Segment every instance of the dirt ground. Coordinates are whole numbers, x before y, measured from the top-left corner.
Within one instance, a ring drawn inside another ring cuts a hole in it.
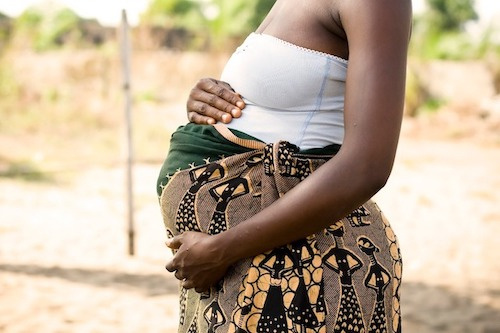
[[[0,177],[0,332],[12,333],[121,332],[175,332],[178,312],[177,282],[162,268],[170,253],[162,246],[165,237],[155,192],[155,181],[160,164],[142,164],[135,167],[135,220],[137,227],[136,256],[127,256],[124,172],[122,167],[105,168],[97,166],[71,174],[72,181],[31,183]],[[500,146],[482,144],[465,140],[433,139],[412,135],[408,126],[404,131],[392,177],[386,187],[376,196],[376,200],[391,221],[400,241],[404,260],[404,279],[402,301],[404,333],[491,333],[500,332],[500,261],[498,237],[500,233]]]

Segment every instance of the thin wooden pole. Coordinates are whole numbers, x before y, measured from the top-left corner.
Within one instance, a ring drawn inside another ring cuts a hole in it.
[[[128,254],[132,256],[135,254],[135,243],[134,209],[133,190],[133,167],[134,157],[133,153],[132,130],[131,103],[132,105],[131,94],[130,61],[129,28],[127,18],[126,11],[122,9],[121,40],[121,51],[123,78],[123,88],[125,100],[125,112],[126,134],[126,145],[127,149],[126,168],[127,215]]]

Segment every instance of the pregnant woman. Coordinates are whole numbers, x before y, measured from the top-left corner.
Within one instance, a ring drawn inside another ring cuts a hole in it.
[[[400,291],[402,264],[398,243],[390,225],[371,198],[387,181],[393,164],[402,120],[407,50],[411,21],[411,0],[277,0],[260,27],[246,39],[227,62],[220,80],[202,79],[192,91],[188,103],[190,123],[179,128],[172,136],[168,155],[160,173],[158,188],[163,217],[169,238],[167,244],[175,253],[166,266],[181,282],[179,332],[401,332]]]

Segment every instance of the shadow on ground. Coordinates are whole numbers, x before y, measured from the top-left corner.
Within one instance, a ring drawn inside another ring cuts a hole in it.
[[[500,333],[500,310],[498,306],[500,298],[500,289],[482,291],[481,296],[470,291],[466,297],[445,287],[431,286],[421,283],[410,283],[403,283],[402,296],[403,327],[405,332],[432,333],[436,332],[457,333]]]
[[[133,290],[144,293],[147,296],[156,296],[168,294],[178,294],[178,283],[176,279],[166,274],[136,274],[124,272],[98,269],[76,268],[71,268],[55,266],[48,267],[44,266],[8,264],[0,264],[0,272],[5,272],[50,278],[64,279],[71,282],[91,285],[97,287]]]
[[[491,304],[481,301],[480,295],[463,296],[444,287],[431,286],[421,283],[410,282],[403,285],[403,292],[402,309],[404,314],[403,323],[404,333],[500,333],[500,309]],[[57,266],[49,267],[30,265],[0,264],[0,272],[4,272],[34,276],[67,280],[71,282],[90,285],[105,288],[111,288],[138,291],[147,296],[174,295],[178,293],[178,284],[176,280],[166,274],[134,274],[125,272],[97,269],[70,268]],[[492,300],[498,304],[500,297],[500,288],[487,291],[488,299]]]

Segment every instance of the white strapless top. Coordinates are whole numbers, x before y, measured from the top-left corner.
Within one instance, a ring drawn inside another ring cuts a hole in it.
[[[233,119],[227,127],[244,132],[268,143],[284,140],[292,143],[303,149],[324,147],[330,144],[342,144],[344,133],[344,100],[347,60],[328,54],[298,46],[269,35],[252,33],[234,53],[228,61],[222,73],[221,80],[229,83],[235,91],[241,94],[246,104],[241,118]]]

